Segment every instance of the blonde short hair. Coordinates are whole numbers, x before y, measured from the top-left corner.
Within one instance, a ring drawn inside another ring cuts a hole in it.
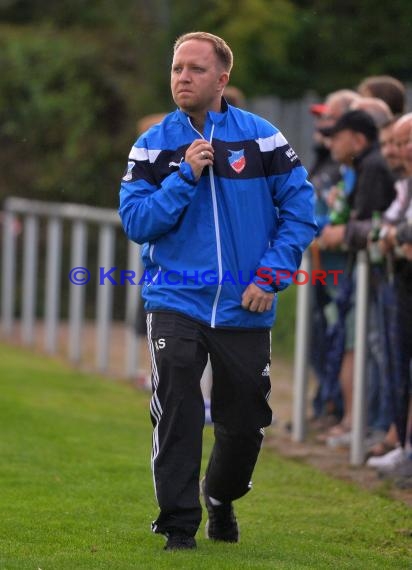
[[[218,59],[222,64],[226,72],[230,72],[233,66],[233,54],[230,48],[223,39],[207,32],[190,32],[185,34],[184,34],[177,38],[174,45],[174,52],[185,42],[191,40],[207,41],[212,44],[216,55]]]

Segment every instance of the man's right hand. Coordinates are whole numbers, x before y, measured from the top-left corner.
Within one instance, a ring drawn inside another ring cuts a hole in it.
[[[188,148],[185,155],[185,161],[191,166],[196,182],[200,177],[205,166],[213,165],[214,159],[214,150],[211,144],[207,141],[203,139],[196,139]]]

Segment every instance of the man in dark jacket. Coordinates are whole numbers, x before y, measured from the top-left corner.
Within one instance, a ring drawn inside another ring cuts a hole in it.
[[[348,199],[351,210],[351,219],[358,220],[371,219],[373,211],[383,212],[394,199],[396,194],[394,188],[394,176],[380,151],[378,139],[378,130],[372,118],[367,112],[360,110],[353,110],[346,113],[339,119],[333,128],[328,130],[328,134],[331,138],[331,155],[340,163],[354,167],[356,177],[353,191]],[[335,226],[329,235],[322,234],[323,243],[329,247],[342,243],[345,232],[345,227]]]
[[[367,220],[371,218],[374,211],[383,212],[395,198],[394,181],[393,175],[381,154],[379,148],[377,127],[369,114],[361,110],[352,110],[341,116],[333,127],[323,133],[331,137],[331,154],[338,162],[352,167],[355,172],[355,181],[353,190],[348,199],[350,210],[350,218],[347,224],[333,225],[326,225],[323,230],[320,239],[321,246],[327,249],[348,248],[346,241],[347,230],[353,220]],[[340,376],[344,407],[344,414],[341,422],[343,435],[345,430],[350,429],[352,408],[354,351],[346,351],[343,359]],[[340,436],[337,430],[335,435]]]

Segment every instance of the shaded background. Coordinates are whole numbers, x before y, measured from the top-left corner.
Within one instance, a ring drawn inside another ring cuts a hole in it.
[[[354,87],[364,76],[372,74],[391,74],[406,82],[412,79],[411,51],[412,3],[408,0],[394,0],[389,4],[368,0],[345,1],[315,0],[197,0],[196,4],[182,0],[27,0],[0,0],[0,201],[10,195],[46,200],[75,202],[117,208],[118,186],[130,147],[136,137],[136,123],[144,114],[173,109],[169,88],[169,73],[173,41],[181,33],[200,28],[223,36],[234,50],[235,62],[231,83],[243,89],[252,110],[255,98],[275,96],[283,100],[298,100],[310,93],[316,99],[337,88]],[[285,133],[294,144],[294,132]]]
[[[368,74],[390,74],[407,83],[412,81],[411,43],[412,5],[411,0],[394,0],[389,4],[368,0],[198,0],[194,3],[185,0],[0,0],[0,209],[5,197],[14,196],[54,202],[72,202],[117,209],[119,182],[125,168],[129,151],[136,137],[136,122],[146,114],[173,110],[174,105],[170,95],[169,78],[173,42],[180,33],[202,29],[223,36],[232,47],[236,59],[230,82],[244,90],[249,108],[278,125],[299,154],[306,166],[310,165],[313,122],[307,107],[311,102],[320,100],[330,91],[341,88],[354,88]],[[274,353],[293,355],[296,288],[291,287],[283,293],[273,337]],[[60,317],[66,320],[68,311],[71,224],[63,223]],[[46,261],[46,219],[40,219],[40,226],[36,316],[43,317],[45,304],[44,277]],[[22,260],[22,223],[17,221],[17,264],[15,314],[21,314]],[[127,268],[127,242],[120,226],[116,231],[116,266]],[[126,297],[124,287],[113,287],[113,319],[124,319]],[[97,261],[98,227],[89,227],[87,265],[94,269]],[[86,318],[94,318],[97,285],[92,281],[86,291]],[[408,90],[411,108],[412,87]]]

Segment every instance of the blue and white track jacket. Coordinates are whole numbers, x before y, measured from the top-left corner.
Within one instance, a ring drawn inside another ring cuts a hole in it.
[[[302,253],[314,237],[316,226],[313,215],[313,189],[306,179],[307,174],[296,154],[281,133],[267,121],[253,114],[229,105],[223,99],[224,111],[219,113],[209,111],[202,136],[192,125],[188,116],[178,109],[142,135],[131,149],[127,170],[121,185],[119,211],[126,234],[130,240],[143,244],[142,253],[145,270],[142,293],[147,311],[167,310],[181,313],[214,327],[271,328],[275,317],[276,301],[271,310],[263,313],[250,312],[241,307],[241,296],[250,281],[267,291],[283,290],[291,281],[291,276],[299,267]],[[205,169],[196,184],[190,165],[184,161],[185,151],[194,140],[203,136],[214,146],[214,165]]]

